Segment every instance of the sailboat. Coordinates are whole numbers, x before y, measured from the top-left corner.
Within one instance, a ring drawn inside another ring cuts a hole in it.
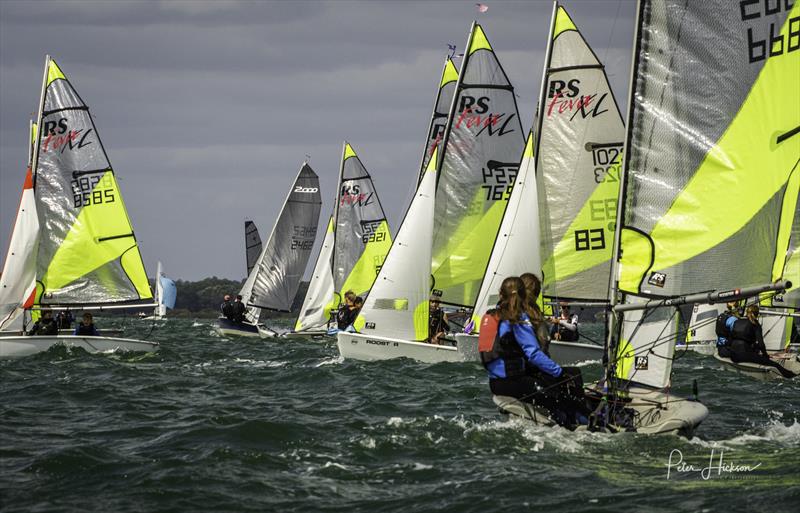
[[[545,302],[552,304],[572,304],[607,307],[611,271],[611,252],[619,184],[619,170],[624,134],[624,126],[602,65],[564,8],[557,5],[553,12],[545,62],[535,131],[530,135],[512,196],[497,238],[473,315],[474,326],[480,327],[480,315],[497,303],[499,286],[505,278],[531,272],[542,278],[542,294]],[[549,347],[551,358],[562,364],[602,359],[602,344],[551,340]],[[460,352],[478,361],[477,334],[460,334],[456,336]]]
[[[152,316],[146,316],[141,320],[162,320],[166,318],[167,309],[174,309],[177,296],[177,288],[175,282],[164,274],[160,260],[157,264],[157,271],[154,285],[155,289],[155,299],[157,306]]]
[[[262,251],[262,242],[257,228],[254,222],[250,220],[246,220],[244,224],[245,236],[246,273],[247,277],[250,275]]]
[[[336,310],[342,305],[345,292],[352,291],[358,296],[366,296],[370,291],[392,243],[389,227],[372,178],[351,145],[345,140],[343,149],[334,210],[327,227],[325,238],[318,257],[305,299],[293,331],[285,334],[286,336],[315,338],[327,334],[329,325]]]
[[[751,43],[754,37],[768,37],[771,25],[781,38],[789,36],[788,12],[743,17],[739,4],[725,1],[687,2],[672,0],[644,0],[639,3],[621,189],[614,243],[612,306],[604,379],[586,389],[590,401],[597,406],[595,427],[612,431],[631,430],[643,433],[678,433],[689,437],[709,413],[699,401],[671,393],[676,307],[683,304],[724,302],[787,289],[787,281],[772,282],[772,268],[783,268],[785,253],[778,242],[789,227],[780,221],[785,203],[796,201],[798,153],[800,98],[788,89],[797,75],[798,55],[757,53]],[[493,399],[503,410],[543,425],[551,421],[536,407],[504,396]],[[726,42],[707,52],[710,25],[717,29],[713,39]],[[693,108],[713,98],[715,109]]]
[[[310,256],[317,232],[321,203],[318,177],[308,163],[304,162],[293,183],[271,233],[241,290],[242,301],[246,306],[245,321],[235,322],[224,317],[218,319],[216,331],[224,336],[233,335],[259,337],[277,336],[277,332],[258,323],[263,310],[278,312],[289,312]]]
[[[14,228],[24,230],[18,235],[24,243],[14,244],[14,265],[21,269],[8,277],[23,294],[15,297],[15,311],[30,309],[34,311],[61,309],[103,310],[155,306],[138,246],[114,173],[101,142],[88,108],[54,60],[46,56],[34,149],[23,195],[24,215],[27,225],[22,225],[19,218]],[[100,352],[116,350],[151,351],[158,349],[158,343],[112,337],[55,335],[51,336],[13,336],[0,338],[0,357],[23,356],[46,350],[57,344],[80,347],[90,352]],[[27,219],[32,210],[26,208],[34,203],[39,225]]]
[[[471,29],[461,70],[458,74],[445,132],[437,151],[437,163],[431,158],[391,250],[360,316],[364,325],[360,333],[338,333],[339,353],[346,358],[373,360],[407,357],[426,362],[463,361],[456,347],[425,343],[428,335],[429,297],[431,293],[451,307],[472,309],[490,256],[491,246],[484,243],[496,234],[511,194],[525,142],[521,127],[513,89],[481,26],[475,22]],[[435,194],[422,187],[428,180],[435,188]]]

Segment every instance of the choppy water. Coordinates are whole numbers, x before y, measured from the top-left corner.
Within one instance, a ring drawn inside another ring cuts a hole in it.
[[[325,342],[220,338],[213,333],[209,321],[170,320],[150,336],[163,344],[160,353],[149,355],[93,355],[61,348],[26,359],[0,361],[0,510],[5,511],[455,511],[476,512],[542,510],[555,511],[797,511],[800,494],[800,381],[766,384],[718,370],[711,359],[689,353],[675,364],[676,392],[689,393],[691,378],[698,378],[701,398],[712,413],[691,441],[671,436],[577,434],[561,429],[538,428],[500,415],[492,404],[484,372],[475,364],[421,364],[409,361],[366,363],[340,360],[333,340]],[[667,462],[674,448],[697,469],[709,466],[711,451],[726,464],[756,467],[753,471],[711,472],[708,481],[698,472],[682,472],[675,466],[667,480]],[[128,323],[127,336],[144,335],[151,325]],[[600,376],[599,364],[582,367],[587,380]]]

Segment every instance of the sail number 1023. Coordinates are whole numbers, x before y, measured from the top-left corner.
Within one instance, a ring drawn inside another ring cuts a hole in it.
[[[620,168],[622,147],[596,147],[591,150],[594,168],[594,181],[597,183],[612,182],[619,182],[620,172]]]

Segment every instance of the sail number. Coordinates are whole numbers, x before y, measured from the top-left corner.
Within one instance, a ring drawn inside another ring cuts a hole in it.
[[[486,165],[482,170],[483,185],[480,187],[486,191],[486,201],[508,200],[518,173],[518,163],[512,163],[489,160]]]
[[[96,204],[108,203],[115,202],[115,197],[113,183],[110,173],[105,172],[92,176],[81,176],[71,181],[73,196],[74,208],[79,208]],[[100,182],[100,187],[97,186]]]
[[[747,29],[747,38],[749,62],[753,63],[765,60],[768,56],[772,57],[795,51],[800,47],[800,16],[796,16],[788,20],[788,37],[784,38],[780,31],[780,27],[773,23],[769,24],[768,38],[762,39],[756,35],[752,26]],[[776,14],[783,10],[790,11],[793,5],[789,0],[741,0],[739,4],[742,21],[757,19],[763,15],[767,16]],[[758,6],[763,2],[763,9]]]
[[[604,229],[600,228],[598,229],[577,230],[574,232],[575,240],[575,251],[581,251],[606,249]]]
[[[620,178],[621,159],[620,159],[622,151],[621,147],[596,147],[592,149],[592,156],[594,168],[594,179],[596,183],[613,182],[619,182]]]
[[[361,223],[363,232],[362,237],[362,242],[366,244],[372,242],[382,242],[386,240],[386,230],[378,230],[384,220],[377,220],[375,221],[362,221]]]

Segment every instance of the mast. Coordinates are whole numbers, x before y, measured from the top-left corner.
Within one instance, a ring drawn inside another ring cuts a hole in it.
[[[545,93],[546,95],[546,86],[548,79],[548,70],[550,66],[554,29],[558,6],[558,2],[554,0],[552,10],[550,27],[548,35],[545,58],[543,66],[542,79],[540,85],[540,93],[535,115],[535,124],[534,135],[535,141],[534,148],[535,154],[534,158],[535,165],[534,169],[538,171],[540,163],[540,152],[538,151],[541,141],[541,129],[543,121],[543,107],[546,102]]]
[[[37,178],[38,158],[41,136],[41,129],[44,107],[49,67],[51,59],[49,53],[45,59],[45,64],[43,74],[39,106],[36,122],[36,138],[33,147],[31,162],[34,190],[35,192]]]
[[[333,222],[333,252],[331,260],[331,272],[335,282],[336,257],[336,235],[339,217],[339,210],[341,199],[341,191],[343,179],[344,165],[344,160],[346,149],[348,142],[345,140],[342,147],[342,154],[340,160],[340,171],[338,176],[334,207]],[[336,305],[337,309],[341,302],[341,296],[334,285],[334,300],[338,299],[339,304]]]

